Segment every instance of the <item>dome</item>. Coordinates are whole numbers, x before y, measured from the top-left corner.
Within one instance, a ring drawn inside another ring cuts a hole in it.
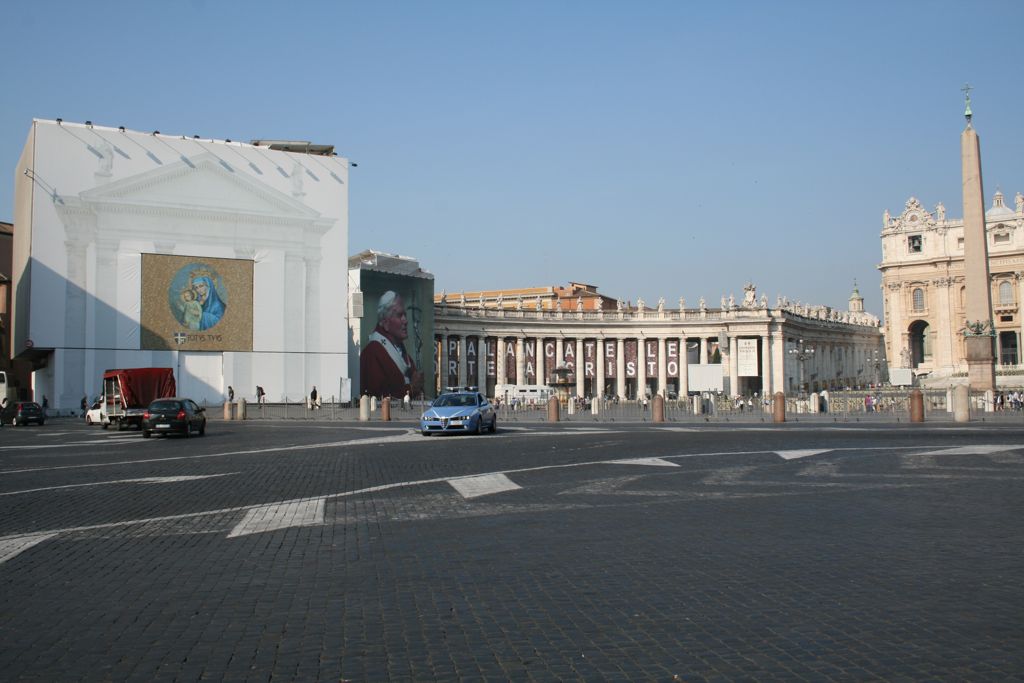
[[[1016,215],[1013,210],[1005,206],[1004,201],[1004,196],[999,189],[993,197],[993,206],[985,212],[986,221],[1010,220],[1014,219]]]

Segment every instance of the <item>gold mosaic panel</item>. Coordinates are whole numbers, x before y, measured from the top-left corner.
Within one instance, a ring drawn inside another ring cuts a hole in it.
[[[140,348],[147,350],[252,351],[253,339],[253,261],[247,260],[152,254],[142,254],[142,261],[140,330]]]

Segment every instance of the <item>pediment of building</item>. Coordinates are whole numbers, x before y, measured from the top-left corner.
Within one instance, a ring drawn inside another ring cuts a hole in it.
[[[930,229],[934,229],[936,225],[936,221],[933,215],[927,211],[916,197],[910,197],[907,201],[903,212],[897,217],[893,219],[890,229],[894,231],[913,231]]]
[[[295,220],[317,220],[321,215],[297,199],[281,192],[247,173],[237,169],[213,154],[205,153],[191,158],[182,157],[179,161],[136,175],[86,190],[79,194],[79,201],[97,211],[110,210],[153,209],[237,213]]]

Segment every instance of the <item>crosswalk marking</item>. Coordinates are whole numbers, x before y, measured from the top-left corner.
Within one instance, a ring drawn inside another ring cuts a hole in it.
[[[522,488],[503,473],[449,479],[448,483],[465,498],[469,499]]]
[[[229,538],[299,526],[311,526],[324,524],[325,497],[316,499],[296,501],[262,506],[249,510],[241,522],[235,526],[228,535]]]
[[[9,537],[0,539],[0,564],[1,564],[30,548],[58,534],[56,533],[48,532],[49,533],[29,534],[13,537]]]

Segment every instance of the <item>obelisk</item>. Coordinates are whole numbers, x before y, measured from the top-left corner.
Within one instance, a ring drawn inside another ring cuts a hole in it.
[[[965,85],[967,125],[961,136],[964,228],[965,313],[966,317],[964,330],[966,359],[968,364],[969,387],[973,391],[995,391],[994,345],[994,327],[992,319],[991,292],[986,232],[979,138],[971,123],[972,114],[970,106],[969,87]]]

